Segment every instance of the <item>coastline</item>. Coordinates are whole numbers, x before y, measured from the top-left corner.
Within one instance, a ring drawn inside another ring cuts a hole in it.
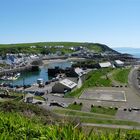
[[[77,61],[81,60],[81,61],[86,59],[84,58],[80,58],[72,57],[74,58],[62,59],[55,59],[49,60],[45,60],[41,61],[43,62],[43,65],[47,65],[53,63],[58,63],[70,61]]]

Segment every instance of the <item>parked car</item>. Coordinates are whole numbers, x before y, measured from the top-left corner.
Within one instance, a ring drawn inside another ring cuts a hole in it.
[[[42,96],[46,93],[42,92],[36,91],[35,94],[37,96]]]

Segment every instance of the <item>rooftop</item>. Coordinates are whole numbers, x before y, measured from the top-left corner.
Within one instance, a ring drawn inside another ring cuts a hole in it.
[[[125,63],[119,60],[115,60],[115,63],[119,64],[123,64]]]
[[[100,67],[104,68],[107,67],[111,67],[113,65],[109,62],[102,62],[104,63],[99,63]]]
[[[75,72],[80,76],[82,76],[84,73],[84,71],[80,68],[75,68]]]
[[[62,79],[64,80],[60,81],[60,83],[70,88],[71,89],[75,87],[76,86],[78,85],[74,82],[68,79]]]

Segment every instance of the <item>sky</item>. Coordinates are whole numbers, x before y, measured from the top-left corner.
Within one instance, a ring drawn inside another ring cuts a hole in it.
[[[140,48],[140,0],[0,0],[0,44],[13,43],[37,42],[58,41],[83,42],[87,42],[102,43],[107,45],[112,48],[119,47],[133,47]]]

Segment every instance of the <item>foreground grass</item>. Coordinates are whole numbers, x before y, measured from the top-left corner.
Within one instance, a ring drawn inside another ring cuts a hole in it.
[[[113,76],[114,80],[115,80],[121,83],[126,84],[128,83],[128,77],[130,70],[130,68],[125,68],[121,69],[117,69],[114,73]]]
[[[110,108],[99,106],[94,106],[92,107],[91,108],[91,112],[96,113],[104,114],[109,115],[115,115],[117,111],[115,108]]]
[[[79,97],[82,93],[84,90],[84,89],[92,87],[102,86],[107,87],[111,86],[111,81],[110,79],[105,77],[106,78],[101,78],[111,71],[113,70],[110,68],[103,68],[105,69],[96,70],[98,71],[93,71],[88,74],[86,79],[88,79],[83,83],[82,87],[72,92],[65,95],[65,97]]]
[[[70,124],[60,125],[43,125],[28,119],[18,114],[0,113],[0,131],[1,133],[0,138],[1,140],[8,139],[20,139],[24,140],[31,139],[40,139],[44,140],[46,139],[57,140],[86,140],[90,139],[107,140],[119,140],[119,139],[123,140],[128,139],[126,140],[133,139],[138,139],[140,136],[140,131],[128,131],[124,133],[120,133],[120,131],[116,131],[113,133],[109,133],[111,132],[106,133],[105,131],[99,132],[95,131],[95,132],[90,131],[89,135],[82,132],[84,131],[80,128],[75,128],[77,127]]]
[[[83,132],[82,128],[77,125],[73,125],[68,123],[62,124],[51,125],[39,123],[37,121],[30,119],[27,118],[17,113],[6,113],[0,112],[0,134],[1,132],[0,139],[2,140],[9,139],[13,140],[15,139],[19,139],[24,140],[31,139],[38,140],[36,139],[47,140],[45,139],[52,140],[89,140],[93,139],[100,140],[131,140],[133,139],[138,140],[140,137],[140,131],[136,130],[131,130],[123,132],[119,131],[119,130],[111,132],[105,131],[106,129],[98,131],[93,130],[88,133]]]
[[[60,140],[64,139],[67,140],[78,139],[82,140],[87,137],[77,129],[74,129],[74,126],[70,125],[44,125],[36,121],[26,118],[23,116],[16,113],[2,113],[1,111],[0,116],[0,131],[1,133],[0,138],[1,140],[10,139],[19,139],[23,140],[32,139],[40,139],[44,140],[46,139],[51,140]]]
[[[40,122],[45,123],[51,122],[53,123],[56,119],[57,121],[57,117],[49,111],[47,110],[45,110],[35,105],[23,103],[24,102],[12,101],[7,101],[3,102],[0,102],[0,112],[3,112],[12,113],[10,114],[14,113],[18,113],[26,117],[29,117],[30,119],[34,119]]]
[[[40,140],[90,140],[94,140],[92,139],[99,140],[131,140],[133,139],[138,140],[140,137],[140,131],[136,130],[122,131],[124,132],[117,130],[116,132],[115,130],[110,132],[106,131],[106,129],[98,131],[99,130],[93,130],[89,132],[85,133],[85,129],[84,127],[84,131],[81,126],[67,121],[63,122],[61,118],[61,122],[59,122],[55,121],[52,125],[48,122],[40,121],[43,119],[37,119],[42,116],[46,116],[46,114],[45,110],[40,109],[36,106],[29,105],[25,104],[11,102],[7,102],[5,103],[1,103],[0,106],[0,140],[5,140],[7,139],[14,140],[18,139],[23,140]],[[28,111],[28,115],[23,113],[24,111]],[[38,116],[37,118],[33,117],[33,114]],[[29,114],[29,110],[30,112],[32,114]]]

